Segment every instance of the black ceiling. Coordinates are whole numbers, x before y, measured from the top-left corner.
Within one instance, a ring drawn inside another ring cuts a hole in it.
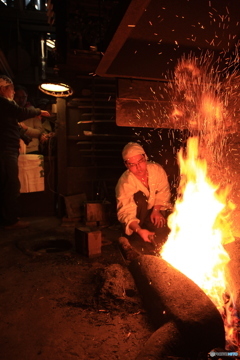
[[[236,54],[236,46],[240,38],[240,0],[132,0],[125,13],[97,69],[96,73],[101,76],[127,77],[149,79],[165,79],[167,72],[173,70],[177,61],[182,55],[199,56],[209,50],[222,60],[223,66],[231,53]]]

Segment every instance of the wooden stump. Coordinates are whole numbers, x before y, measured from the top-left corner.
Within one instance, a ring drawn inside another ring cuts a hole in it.
[[[129,268],[133,276],[143,301],[144,305],[156,327],[159,328],[159,332],[155,334],[154,339],[155,345],[155,355],[148,359],[162,359],[161,355],[164,350],[165,344],[157,334],[161,334],[161,327],[168,322],[173,322],[175,326],[169,325],[167,337],[171,337],[171,329],[173,329],[180,338],[186,349],[186,356],[196,356],[200,352],[208,352],[215,348],[224,348],[225,344],[225,335],[223,321],[219,312],[215,306],[205,293],[192,281],[161,258],[149,255],[143,255],[132,261]],[[178,346],[175,350],[175,356],[180,356]],[[139,360],[144,358],[138,357]]]

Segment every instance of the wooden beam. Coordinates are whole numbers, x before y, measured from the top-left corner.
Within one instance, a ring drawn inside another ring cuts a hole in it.
[[[97,75],[104,76],[112,76],[113,78],[114,74],[108,75],[107,71],[117,55],[135,27],[137,23],[148,4],[149,4],[150,0],[132,0],[120,24],[109,45],[95,72]]]

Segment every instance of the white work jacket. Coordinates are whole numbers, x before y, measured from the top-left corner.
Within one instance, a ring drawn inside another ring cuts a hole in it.
[[[138,192],[138,191],[142,191],[146,196],[147,201],[149,210],[156,205],[161,205],[161,209],[165,210],[172,207],[169,202],[170,198],[170,192],[168,180],[166,173],[160,165],[156,163],[147,162],[148,179],[149,191],[142,183],[133,173],[128,170],[124,172],[118,181],[116,188],[117,210],[117,215],[118,219],[121,223],[125,224],[125,231],[127,235],[131,235],[133,230],[129,229],[129,224],[134,221],[139,222],[140,220],[136,218],[137,206],[134,200],[134,194]]]

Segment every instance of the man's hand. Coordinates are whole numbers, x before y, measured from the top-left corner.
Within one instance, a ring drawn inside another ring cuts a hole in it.
[[[21,122],[17,124],[23,129],[26,130],[28,129],[28,126],[23,122]]]
[[[150,217],[151,222],[157,227],[162,227],[166,224],[166,220],[162,214],[160,213],[158,209],[153,209],[151,214]]]
[[[150,231],[146,229],[141,229],[137,232],[145,242],[149,242],[152,243],[152,240],[151,242],[150,237],[155,235],[155,233]]]
[[[50,115],[51,114],[47,111],[43,110],[41,110],[41,116],[45,117],[49,117]]]
[[[142,229],[137,221],[133,221],[129,226],[129,227],[132,231],[137,233],[145,242],[153,242],[149,239],[155,235],[155,233],[150,231],[146,229]]]
[[[43,133],[40,135],[40,139],[39,140],[41,144],[45,143],[47,141],[51,138],[55,136],[55,133],[53,132],[49,132],[51,133],[46,134],[48,133]]]

